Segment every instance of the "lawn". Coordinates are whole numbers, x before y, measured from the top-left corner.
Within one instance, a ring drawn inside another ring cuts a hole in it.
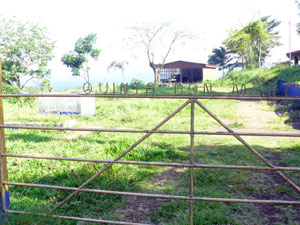
[[[39,114],[37,99],[33,101],[32,108],[27,105],[20,108],[4,100],[5,122],[42,122],[52,124],[66,122],[73,119],[77,121],[76,127],[151,129],[186,101],[185,100],[139,99],[126,99],[96,98],[96,115],[91,117],[58,115],[47,116]],[[98,132],[29,130],[6,129],[6,145],[8,154],[20,154],[112,160],[137,141],[143,134],[108,133]],[[132,197],[91,193],[79,193],[54,213],[62,215],[110,220],[121,220],[159,224],[188,224],[188,201],[176,200],[141,200],[144,206]],[[243,170],[194,169],[194,195],[203,197],[296,200],[300,200],[299,195],[272,172],[263,172]],[[189,169],[179,169],[164,167],[115,164],[96,179],[86,188],[120,191],[180,195],[189,195]],[[267,205],[195,201],[194,206],[194,224],[273,224],[299,224],[299,206]],[[106,164],[98,163],[12,158],[8,158],[9,181],[13,182],[43,184],[78,187],[102,168]],[[199,135],[195,136],[195,150],[194,159],[196,163],[238,165],[265,166],[252,153],[233,137]],[[153,134],[121,160],[161,162],[189,162],[190,136],[174,134]],[[11,200],[11,209],[46,213],[72,192],[50,189],[10,186]],[[259,139],[252,137],[244,137],[252,146],[274,164],[282,166],[300,166],[300,141],[296,139]],[[240,117],[236,113],[237,102],[230,100],[200,100],[204,105],[233,128],[243,128],[243,124],[234,122]],[[3,224],[84,224],[76,222],[25,215],[9,215]],[[159,129],[165,130],[190,130],[190,106],[189,105]],[[219,125],[197,106],[195,112],[195,131],[212,131],[220,129]],[[300,174],[295,172],[287,172],[293,181],[300,186]],[[132,208],[138,216],[132,216],[127,209]],[[151,209],[145,213],[145,206]],[[275,124],[283,121],[274,121]]]

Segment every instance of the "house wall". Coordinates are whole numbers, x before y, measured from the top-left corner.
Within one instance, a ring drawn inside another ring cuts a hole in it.
[[[216,69],[213,69],[203,68],[203,81],[208,80],[216,80]]]

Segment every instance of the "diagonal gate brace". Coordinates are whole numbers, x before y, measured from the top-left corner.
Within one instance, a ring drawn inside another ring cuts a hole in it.
[[[191,102],[191,100],[187,100],[186,102],[179,107],[164,119],[153,128],[150,133],[145,134],[145,135],[127,149],[113,160],[114,161],[107,164],[107,165],[100,170],[94,175],[81,185],[77,188],[82,189],[84,188],[93,181],[100,175],[123,157],[126,155],[133,149],[141,143],[151,135],[163,125],[173,117],[184,108]],[[79,191],[74,191],[62,201],[55,206],[52,210],[51,209],[47,215],[48,216],[49,216],[55,212],[58,208],[68,201],[74,196],[79,193],[81,192]]]
[[[234,132],[231,128],[226,125],[210,111],[198,100],[197,100],[194,102],[198,105],[215,120],[223,127],[229,132],[234,134],[232,135],[239,141],[254,154],[262,161],[271,168],[275,168],[275,166],[265,158],[257,151],[251,146],[242,138]],[[287,182],[299,193],[300,193],[300,188],[291,180],[280,171],[276,170],[274,171],[279,175]]]

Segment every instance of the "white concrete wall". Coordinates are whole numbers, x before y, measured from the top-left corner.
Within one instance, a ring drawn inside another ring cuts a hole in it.
[[[95,98],[93,97],[88,97],[86,98],[80,98],[81,102],[80,100],[80,111],[81,115],[86,116],[91,116],[95,114]]]
[[[208,80],[216,80],[216,69],[203,68],[203,81]]]
[[[41,114],[80,114],[84,116],[88,116],[96,114],[95,113],[95,98],[91,97],[84,98],[84,97],[80,98],[58,97],[41,97],[38,99],[39,105],[39,110]]]

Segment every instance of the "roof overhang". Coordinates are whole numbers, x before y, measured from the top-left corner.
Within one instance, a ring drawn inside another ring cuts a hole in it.
[[[198,63],[183,61],[176,61],[172,62],[164,64],[163,69],[177,69],[175,68],[184,69],[201,69],[203,68],[216,69],[216,66],[207,64]]]
[[[300,50],[296,51],[291,52],[291,56],[293,57],[298,56],[296,57],[300,57]],[[290,53],[286,53],[286,56],[289,57],[290,57]]]

